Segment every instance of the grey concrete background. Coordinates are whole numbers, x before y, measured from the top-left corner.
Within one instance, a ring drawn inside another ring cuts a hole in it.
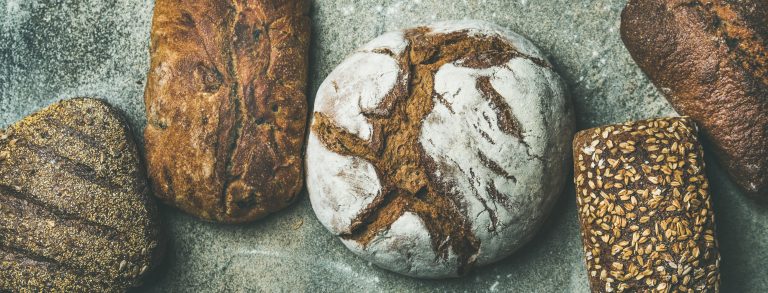
[[[377,269],[354,256],[316,221],[306,196],[290,208],[253,224],[230,226],[202,222],[168,207],[162,207],[170,245],[165,265],[141,291],[196,292],[247,291],[473,291],[558,292],[588,292],[578,230],[573,187],[569,187],[562,196],[547,224],[532,242],[515,255],[460,279],[429,281],[408,278]],[[569,86],[577,112],[579,129],[610,123],[675,114],[669,106],[632,61],[619,38],[619,14],[626,0],[514,0],[502,1],[468,0],[314,0],[310,100],[322,80],[347,53],[383,32],[438,20],[457,19],[485,19],[510,28],[529,38],[545,52]],[[153,0],[0,0],[0,127],[4,127],[59,99],[78,96],[92,96],[107,100],[125,113],[139,138],[145,123],[142,95],[149,61],[148,42]],[[736,190],[713,160],[708,157],[708,174],[711,182],[722,254],[722,283],[724,292],[768,292],[768,206],[760,206],[745,198]]]

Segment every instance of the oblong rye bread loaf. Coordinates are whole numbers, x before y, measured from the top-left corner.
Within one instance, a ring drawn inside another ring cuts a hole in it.
[[[234,223],[255,220],[292,203],[302,187],[303,177],[301,156],[305,132],[307,104],[305,95],[309,30],[309,3],[305,0],[203,0],[199,1],[157,0],[155,6],[151,37],[151,62],[145,96],[148,125],[144,131],[149,175],[155,194],[164,201],[206,220]]]
[[[690,116],[701,126],[705,135],[713,144],[717,157],[736,183],[750,196],[768,201],[768,3],[764,0],[630,0],[622,14],[621,31],[622,39],[633,58],[680,114]]]
[[[0,291],[108,292],[124,290],[142,284],[142,278],[156,265],[161,253],[155,203],[150,195],[137,149],[127,124],[114,109],[97,99],[72,99],[57,103],[14,124],[0,135]]]
[[[573,141],[578,212],[589,280],[593,292],[699,292],[717,292],[720,284],[719,264],[720,258],[715,233],[715,225],[708,184],[704,169],[703,153],[697,138],[697,128],[689,117],[648,120],[585,130],[578,133]]]

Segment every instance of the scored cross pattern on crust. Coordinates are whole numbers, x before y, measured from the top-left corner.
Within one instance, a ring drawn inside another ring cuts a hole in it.
[[[480,247],[480,240],[473,233],[463,194],[458,194],[434,176],[437,163],[426,154],[420,142],[422,121],[432,112],[436,99],[450,109],[451,105],[434,91],[435,73],[445,64],[454,63],[464,67],[481,69],[504,65],[516,56],[532,60],[535,64],[548,66],[545,61],[525,56],[501,38],[486,36],[471,36],[465,31],[446,33],[429,33],[429,28],[415,28],[404,33],[409,45],[399,57],[390,50],[378,49],[372,52],[389,55],[400,63],[399,81],[376,108],[361,113],[371,126],[372,134],[370,140],[366,140],[338,125],[332,115],[321,112],[315,112],[312,130],[327,149],[344,156],[353,156],[363,159],[372,165],[382,186],[381,190],[372,202],[353,218],[347,233],[340,235],[345,239],[355,241],[364,246],[368,244],[382,231],[388,229],[406,212],[416,214],[421,219],[431,238],[431,244],[439,258],[447,259],[451,250],[459,259],[459,274],[466,272],[474,263]],[[522,130],[519,122],[502,96],[493,89],[489,77],[477,77],[476,90],[483,95],[497,114],[496,120],[501,131],[522,140]],[[506,208],[505,196],[491,184],[488,190],[476,190],[475,193],[490,193],[490,197]],[[506,178],[515,178],[481,153],[480,157],[485,165]],[[495,229],[498,220],[483,196],[476,195],[489,213]]]

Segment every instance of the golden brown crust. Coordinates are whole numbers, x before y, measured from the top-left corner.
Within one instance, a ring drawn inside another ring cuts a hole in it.
[[[16,123],[0,135],[0,290],[60,291],[91,292],[120,291],[140,285],[143,277],[160,261],[163,243],[159,239],[157,211],[147,185],[143,168],[139,162],[139,155],[127,124],[117,112],[101,101],[90,99],[71,99],[53,105]]]
[[[693,292],[718,292],[720,283],[719,264],[720,258],[715,233],[715,225],[701,147],[698,143],[696,125],[687,117],[648,120],[585,130],[577,133],[573,143],[578,211],[589,279],[593,292]]]
[[[207,220],[233,223],[251,221],[283,208],[295,200],[303,181],[301,154],[305,130],[307,102],[305,94],[310,23],[308,15],[309,3],[303,0],[214,1],[161,0],[156,2],[151,39],[151,64],[145,96],[148,120],[145,136],[149,175],[155,194],[166,202]]]
[[[708,139],[712,141],[719,159],[736,183],[751,196],[768,200],[768,6],[762,0],[654,0],[638,1],[630,1],[622,14],[622,38],[633,58],[681,114],[690,115],[703,129]]]

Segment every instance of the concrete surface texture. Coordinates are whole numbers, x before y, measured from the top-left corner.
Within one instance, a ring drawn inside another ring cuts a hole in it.
[[[161,209],[170,240],[165,265],[142,290],[206,292],[211,291],[504,291],[529,292],[588,292],[579,235],[573,186],[568,186],[547,223],[533,241],[509,258],[459,279],[433,281],[412,279],[378,269],[356,257],[320,225],[313,214],[306,195],[296,204],[284,211],[252,224],[235,226],[206,223],[165,206]],[[625,0],[499,0],[315,0],[313,7],[313,43],[311,52],[310,100],[326,75],[352,50],[383,32],[441,20],[458,19],[484,19],[509,28],[529,38],[542,49],[569,86],[577,114],[578,129],[642,118],[675,115],[673,110],[632,61],[619,38],[619,15]],[[138,140],[145,125],[143,91],[149,59],[148,48],[153,0],[100,1],[96,0],[0,0],[0,127],[4,127],[58,99],[79,96],[103,98],[127,114]],[[709,178],[711,182],[722,254],[722,288],[724,292],[768,292],[768,205],[758,205],[739,193],[707,152]]]

